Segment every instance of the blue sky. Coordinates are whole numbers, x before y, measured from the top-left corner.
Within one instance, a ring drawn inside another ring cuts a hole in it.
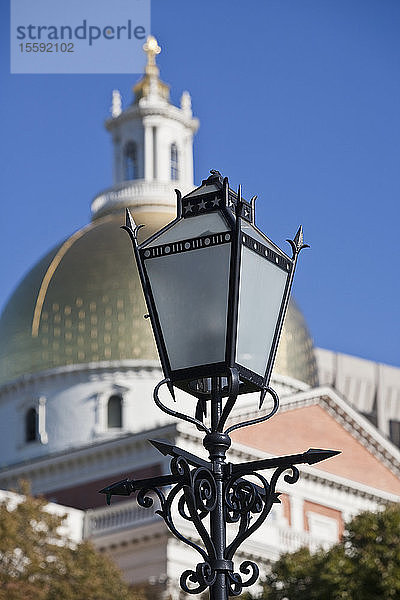
[[[242,183],[245,196],[258,194],[257,215],[258,225],[282,247],[301,222],[311,248],[302,254],[293,291],[318,346],[400,366],[399,270],[400,126],[400,2],[392,0],[274,0],[241,2],[230,0],[191,2],[176,0],[152,0],[152,29],[163,49],[158,61],[163,79],[171,85],[172,101],[177,102],[184,88],[192,93],[193,109],[201,124],[195,143],[195,179],[197,184],[214,167],[229,177],[233,186]],[[111,184],[112,145],[102,123],[109,112],[112,88],[120,88],[126,106],[132,99],[131,87],[139,75],[9,75],[9,14],[6,0],[1,2],[0,73],[2,232],[0,239],[0,307],[5,303],[13,288],[40,256],[89,220],[89,203],[96,193]]]

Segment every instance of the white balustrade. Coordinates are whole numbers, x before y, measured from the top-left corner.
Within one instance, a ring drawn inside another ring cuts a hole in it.
[[[293,552],[303,547],[307,547],[312,552],[314,552],[320,548],[328,549],[334,542],[311,536],[309,532],[303,531],[305,532],[296,531],[289,527],[279,527],[278,529],[279,537],[278,535],[279,543],[279,552]]]
[[[114,185],[114,186],[105,190],[96,196],[92,202],[91,209],[93,214],[100,213],[113,207],[121,204],[135,206],[133,205],[159,204],[163,205],[167,204],[174,208],[176,201],[176,195],[174,189],[179,182],[165,182],[141,180],[133,180]],[[181,184],[180,188],[183,194],[189,191]]]
[[[134,528],[152,523],[162,519],[154,513],[158,507],[158,503],[155,499],[155,506],[148,509],[143,508],[137,505],[136,500],[128,500],[130,501],[117,503],[113,506],[89,510],[86,512],[84,526],[84,538],[95,537],[116,532],[121,529]],[[328,549],[334,542],[311,536],[309,532],[303,531],[297,531],[288,526],[270,523],[265,526],[269,529],[268,539],[274,540],[273,545],[277,544],[277,550],[279,553],[288,552],[293,552],[302,547],[307,547],[312,553],[321,548]]]
[[[85,515],[84,530],[84,538],[104,535],[121,529],[137,527],[161,519],[154,512],[157,506],[146,509],[137,505],[136,500],[118,503],[113,506],[102,508],[88,510]]]

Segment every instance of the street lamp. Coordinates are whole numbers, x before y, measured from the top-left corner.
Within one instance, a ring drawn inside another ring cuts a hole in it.
[[[229,189],[228,181],[214,171],[201,186],[182,198],[177,191],[177,218],[138,246],[136,242],[136,227],[128,215],[126,228],[132,237],[137,264],[164,373],[170,383],[194,395],[204,395],[204,380],[214,376],[228,378],[231,369],[236,369],[239,377],[239,393],[263,390],[268,386],[276,350],[287,306],[298,253],[303,248],[301,228],[292,244],[293,254],[290,258],[255,227],[254,210],[255,196],[249,203],[242,199],[240,190],[236,193]]]
[[[229,433],[238,428],[265,421],[275,414],[279,406],[279,397],[269,385],[272,369],[287,308],[298,255],[305,246],[301,226],[293,240],[289,240],[292,252],[291,257],[280,249],[255,226],[255,196],[248,202],[242,198],[240,188],[236,194],[216,170],[199,187],[183,197],[177,190],[177,218],[142,243],[138,244],[137,233],[141,226],[136,225],[127,209],[125,228],[130,235],[151,323],[165,378],[154,389],[154,399],[158,407],[166,413],[193,423],[206,434],[203,441],[211,460],[205,461],[183,450],[159,441],[150,441],[162,454],[171,456],[171,474],[139,481],[125,480],[102,489],[109,503],[112,495],[127,495],[138,490],[137,502],[146,508],[153,504],[151,492],[157,494],[161,507],[159,512],[174,535],[198,551],[203,560],[194,571],[185,571],[180,578],[181,589],[189,593],[201,593],[209,586],[213,600],[225,600],[230,595],[239,595],[243,589],[256,581],[259,573],[257,565],[251,561],[244,561],[235,573],[233,562],[234,554],[241,543],[262,524],[279,496],[274,490],[279,476],[290,468],[284,479],[291,484],[298,480],[299,474],[296,464],[306,462],[310,465],[335,455],[336,451],[311,449],[301,454],[236,465],[225,462],[225,455],[231,443]],[[274,401],[270,411],[253,420],[235,424],[225,429],[225,424],[240,393],[260,392],[260,409],[267,393]],[[166,384],[175,400],[174,386],[197,398],[194,416],[178,412],[164,405],[159,398],[159,388]],[[184,537],[175,526],[172,507],[175,501],[180,515],[193,523],[203,543],[203,547]],[[229,545],[226,541],[226,523],[238,523],[238,532]],[[257,471],[275,468],[269,482]],[[245,479],[245,475],[255,475],[258,484]],[[211,417],[207,422],[208,403]],[[166,491],[159,488],[174,485]]]

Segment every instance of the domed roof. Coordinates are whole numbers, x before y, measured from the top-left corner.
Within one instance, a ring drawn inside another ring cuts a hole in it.
[[[10,299],[0,319],[0,385],[26,374],[68,365],[131,359],[158,359],[149,320],[143,319],[146,309],[129,239],[120,229],[123,217],[121,213],[97,219],[51,250],[24,278]],[[311,340],[304,319],[295,304],[291,301],[276,361],[276,371],[311,384],[316,384],[316,364]],[[145,238],[159,229],[168,219],[164,213],[141,213],[140,222],[148,225],[140,232]]]
[[[280,374],[289,376],[314,386],[318,385],[318,376],[317,365],[314,353],[312,340],[304,317],[292,297],[289,304],[274,366],[274,372]]]

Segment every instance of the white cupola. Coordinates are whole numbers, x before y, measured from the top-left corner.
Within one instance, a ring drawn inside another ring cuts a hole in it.
[[[169,86],[160,80],[155,58],[161,50],[154,36],[149,36],[143,47],[147,57],[144,76],[133,88],[134,99],[132,104],[122,111],[121,95],[118,90],[113,90],[111,116],[106,122],[106,128],[111,133],[114,150],[113,187],[99,194],[92,203],[93,219],[130,205],[136,212],[160,210],[174,212],[176,204],[174,189],[179,188],[184,194],[193,189],[193,136],[199,125],[199,121],[192,114],[190,94],[186,91],[182,93],[180,108],[171,104],[169,96]]]

